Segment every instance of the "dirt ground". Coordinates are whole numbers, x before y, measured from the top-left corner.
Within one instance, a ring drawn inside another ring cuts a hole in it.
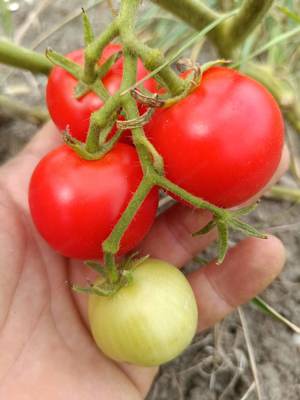
[[[162,367],[147,400],[236,400],[243,399],[252,400],[257,398],[255,390],[243,397],[253,382],[253,375],[249,359],[249,350],[245,340],[245,333],[249,334],[254,352],[259,379],[264,400],[300,400],[300,336],[293,333],[289,328],[266,315],[250,304],[241,308],[248,325],[246,332],[241,323],[240,315],[236,312],[213,329],[198,336],[188,350],[174,362]],[[289,320],[300,326],[300,205],[287,202],[264,199],[258,209],[251,218],[255,226],[278,235],[286,245],[287,253],[287,260],[285,269],[279,278],[260,296]],[[78,1],[67,2],[62,0],[50,1],[19,0],[15,2],[20,7],[14,14],[15,33],[20,36],[25,27],[20,43],[30,46],[48,33],[48,37],[36,49],[43,51],[48,45],[61,52],[67,52],[82,45],[80,18],[75,19],[58,29],[59,25],[83,6],[87,7],[92,2]],[[0,67],[0,91],[32,104],[39,105],[43,104],[45,77],[34,77],[29,73],[15,71],[9,74],[10,69]],[[34,125],[23,121],[0,117],[0,158],[2,162],[17,152],[37,129]],[[94,25],[99,33],[110,16],[107,7],[99,5],[90,13]],[[288,174],[281,182],[287,185],[297,186],[294,180]],[[214,249],[208,251],[205,257],[212,257]],[[299,140],[295,140],[295,148],[300,148]],[[48,32],[52,29],[57,30],[51,36]],[[27,20],[34,17],[26,28]]]

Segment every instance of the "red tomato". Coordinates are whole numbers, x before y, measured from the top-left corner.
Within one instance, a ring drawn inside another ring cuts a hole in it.
[[[39,232],[50,245],[58,252],[67,257],[83,259],[99,259],[102,255],[101,245],[110,233],[125,209],[142,178],[142,172],[136,151],[133,147],[125,144],[120,143],[115,145],[113,150],[101,159],[96,161],[87,161],[81,158],[72,150],[65,145],[59,147],[44,157],[37,166],[32,176],[29,191],[29,203],[33,220]],[[147,197],[126,232],[121,241],[120,255],[125,253],[134,248],[143,238],[150,228],[154,220],[158,204],[158,191],[155,187]]]
[[[102,107],[103,103],[101,99],[94,93],[90,92],[80,99],[76,99],[74,95],[75,88],[78,82],[73,76],[60,67],[54,67],[49,76],[46,91],[46,98],[48,109],[52,119],[58,128],[63,131],[68,127],[70,134],[81,141],[85,141],[89,125],[90,117],[91,113]],[[103,82],[110,94],[114,94],[120,87],[123,70],[123,57],[120,57],[103,79]],[[113,54],[120,50],[121,46],[117,44],[110,44],[104,50],[101,58],[99,64],[103,63]],[[83,64],[84,58],[83,49],[77,49],[66,56],[79,64]],[[138,60],[137,80],[140,80],[148,74],[141,61]],[[156,83],[154,79],[149,79],[144,84],[145,88],[154,93],[156,89]]]
[[[172,181],[193,194],[221,207],[231,207],[239,204],[250,198],[266,185],[274,173],[280,161],[284,137],[284,128],[283,121],[279,107],[269,92],[260,84],[236,71],[223,67],[213,67],[205,72],[201,83],[197,89],[187,97],[170,108],[157,110],[149,124],[144,127],[149,138],[164,159],[165,163],[166,176]]]

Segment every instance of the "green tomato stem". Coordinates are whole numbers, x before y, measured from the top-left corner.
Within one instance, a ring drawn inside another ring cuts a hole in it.
[[[164,164],[163,159],[152,144],[147,138],[142,127],[137,127],[132,129],[132,138],[139,155],[144,174],[150,171],[153,165],[154,170],[160,174],[164,174]],[[127,94],[123,99],[123,106],[129,119],[135,118],[138,114],[138,109],[135,102],[131,96]]]
[[[154,3],[164,8],[168,11],[179,18],[198,31],[201,31],[210,24],[219,19],[223,14],[215,11],[208,6],[201,0],[150,0]],[[221,23],[208,33],[208,35],[217,47],[220,48],[222,47],[220,43],[225,39],[224,35],[223,30],[224,23]]]
[[[119,15],[98,38],[93,40],[92,28],[85,15],[85,34],[87,45],[85,52],[85,61],[83,71],[76,65],[55,52],[49,53],[55,63],[60,64],[76,76],[82,86],[77,89],[85,90],[84,84],[105,100],[102,108],[92,114],[86,144],[80,144],[80,150],[83,154],[89,154],[90,160],[101,154],[101,144],[103,153],[120,137],[120,131],[111,141],[103,143],[99,142],[100,135],[107,137],[107,129],[112,120],[112,116],[122,107],[125,111],[128,120],[136,120],[139,116],[137,105],[130,92],[130,88],[136,84],[138,57],[142,60],[146,68],[152,71],[157,70],[157,82],[163,82],[173,96],[179,96],[186,91],[188,82],[179,78],[166,61],[159,50],[150,48],[138,40],[134,32],[134,22],[140,0],[122,0]],[[163,160],[154,147],[148,140],[142,127],[137,126],[132,129],[132,138],[139,156],[143,172],[143,179],[122,215],[109,236],[103,244],[103,249],[107,276],[110,283],[115,285],[121,279],[116,265],[115,256],[119,250],[122,238],[139,209],[154,186],[159,186],[181,198],[196,208],[206,209],[212,213],[219,231],[220,241],[220,248],[219,261],[224,258],[228,243],[228,226],[256,236],[259,234],[246,224],[234,219],[232,213],[207,202],[191,194],[170,181],[164,175],[164,169]],[[236,38],[237,33],[244,38],[255,28],[273,1],[268,0],[259,2],[251,0],[247,2],[257,6],[256,11],[251,14],[249,4],[245,1],[236,15],[224,14],[223,18],[228,20],[220,24],[211,32],[210,36],[221,52],[229,54],[239,43],[239,38]],[[122,81],[120,90],[110,97],[99,79],[98,61],[105,46],[119,35],[123,46],[124,64]],[[179,16],[198,29],[202,29],[206,25],[219,22],[220,14],[216,13],[206,6],[200,0],[157,0],[156,3],[163,6]],[[22,52],[19,47],[13,54],[17,60],[16,64],[24,66],[24,59],[19,57]],[[1,60],[1,45],[4,41],[0,41],[0,62]],[[33,59],[35,53],[29,52]],[[46,72],[51,71],[49,65]],[[73,143],[74,148],[79,144]]]
[[[145,199],[155,185],[152,178],[152,170],[151,157],[146,148],[141,143],[139,138],[144,135],[143,129],[139,127],[132,129],[133,139],[142,165],[144,176],[140,184],[124,212],[118,222],[109,236],[103,244],[102,248],[105,255],[117,253],[120,247],[120,242],[125,232]],[[134,83],[136,82],[137,62],[137,56],[131,52],[130,48],[126,43],[126,38],[130,32],[134,27],[133,21],[139,2],[138,0],[122,0],[119,19],[124,22],[126,29],[120,29],[121,39],[123,45],[124,59],[123,76],[120,91],[124,91]],[[136,103],[129,93],[121,98],[123,107],[127,115],[128,119],[134,119],[139,115]],[[123,41],[124,36],[125,40]]]
[[[85,62],[84,71],[82,79],[85,83],[90,84],[97,78],[96,65],[98,60],[105,45],[119,34],[123,46],[124,58],[124,72],[120,91],[108,98],[103,107],[99,110],[92,114],[91,121],[87,137],[86,148],[88,152],[95,153],[99,151],[99,138],[101,129],[105,128],[110,115],[127,102],[128,96],[121,98],[120,94],[130,87],[129,82],[132,84],[136,83],[137,56],[141,56],[148,63],[148,67],[154,69],[165,61],[160,52],[143,45],[139,43],[134,34],[134,19],[141,0],[127,0],[121,2],[120,14],[116,19],[106,30],[102,35],[88,46],[85,51]],[[180,79],[170,67],[166,67],[159,74],[171,92],[176,94],[183,90],[186,84],[184,80]],[[156,169],[162,171],[163,167],[162,160],[153,147],[146,139],[141,130],[137,128],[137,135],[140,136],[139,143],[140,147],[146,147],[152,154]],[[140,114],[131,112],[130,114],[136,117]],[[134,59],[129,58],[129,55],[135,55]],[[125,67],[125,63],[129,63],[128,67]]]
[[[224,57],[231,58],[233,50],[247,38],[259,24],[275,0],[244,0],[237,14],[222,23],[208,34],[217,47],[220,53]],[[208,25],[219,18],[222,14],[216,12],[199,0],[152,0],[152,2],[159,5],[178,17],[197,30],[200,31]]]
[[[216,12],[199,0],[152,0],[152,2],[164,8],[184,21],[189,25],[200,31],[215,20],[219,18],[220,14]]]
[[[264,17],[267,13],[274,2],[274,0],[244,0],[239,10],[238,14],[229,20],[224,22],[223,33],[226,37],[222,39],[224,40],[219,39],[219,47],[223,49],[222,53],[226,56],[226,47],[229,47],[231,51],[245,40],[261,22]]]
[[[113,113],[119,108],[121,103],[120,96],[120,92],[118,92],[114,95],[109,97],[102,107],[98,110],[93,113],[92,112],[89,129],[86,142],[86,151],[91,153],[95,153],[100,150],[99,141],[101,130],[105,128],[107,124],[110,120]]]
[[[118,36],[119,32],[118,23],[114,20],[99,37],[88,45],[85,49],[85,58],[84,69],[82,79],[83,82],[87,84],[91,84],[97,79],[96,66],[98,61],[101,56],[103,50],[107,44],[111,42],[114,38]]]
[[[121,239],[147,196],[153,187],[157,185],[182,198],[195,207],[207,209],[213,213],[214,217],[218,218],[218,223],[225,225],[230,218],[229,212],[213,205],[193,195],[166,179],[163,174],[163,160],[156,150],[148,140],[145,135],[142,127],[136,127],[132,129],[132,138],[137,150],[142,167],[144,176],[138,188],[121,217],[109,236],[103,244],[103,251],[110,269],[116,268],[110,257],[119,251]],[[132,41],[134,25],[131,19],[136,11],[139,2],[136,0],[123,0],[121,4],[121,9],[119,19],[127,22],[125,26],[120,25],[120,35],[123,46],[124,58],[123,78],[120,91],[124,94],[119,100],[125,111],[128,119],[132,120],[138,117],[138,111],[136,103],[127,89],[136,82],[137,58],[141,54],[134,50],[137,46],[132,46]],[[227,240],[225,244],[223,239],[222,260],[224,256],[227,248]]]
[[[274,185],[265,195],[266,197],[274,199],[285,200],[296,202],[300,202],[300,190],[295,188],[291,188],[279,185]]]
[[[219,230],[219,262],[223,261],[228,245],[228,226],[234,227],[233,221],[236,225],[240,222],[234,219],[230,212],[215,206],[191,194],[170,181],[164,175],[163,160],[154,147],[148,140],[142,127],[137,126],[132,129],[132,136],[143,170],[143,179],[125,210],[109,236],[102,245],[108,277],[112,283],[117,283],[120,278],[117,269],[114,258],[119,250],[122,238],[144,201],[154,186],[158,186],[176,195],[195,207],[209,210],[213,215]],[[90,150],[96,151],[99,141],[98,129],[103,129],[109,118],[108,113],[114,111],[120,106],[124,109],[128,120],[136,120],[139,116],[137,105],[129,90],[136,82],[138,57],[140,57],[148,67],[156,68],[163,65],[164,61],[159,53],[139,43],[134,35],[134,18],[139,4],[139,0],[122,0],[120,14],[118,18],[120,38],[123,46],[124,61],[122,81],[120,91],[108,99],[103,108],[93,114],[87,145]],[[169,88],[174,93],[180,94],[186,87],[176,80],[172,81],[172,73],[167,70],[166,75],[159,76],[169,83]],[[250,232],[251,229],[247,224],[243,223],[239,230]],[[251,231],[252,235],[257,233]]]
[[[216,217],[221,217],[227,213],[224,209],[218,207],[198,197],[193,195],[177,185],[167,179],[166,177],[156,174],[154,178],[156,185],[179,197],[184,200],[188,203],[197,208],[205,209],[213,213]]]
[[[4,39],[0,39],[0,63],[6,64],[12,66],[23,69],[28,70],[34,73],[41,73],[47,75],[49,74],[52,68],[52,64],[49,62],[45,56],[36,52],[22,47],[15,44],[10,41]]]
[[[152,156],[154,168],[161,173],[163,173],[163,159],[146,137],[142,127],[137,127],[132,129],[132,135],[133,141],[137,149],[143,170],[146,174],[152,165],[150,155]],[[121,92],[125,90],[136,82],[137,56],[132,54],[126,46],[124,52],[124,75],[121,87]],[[135,119],[139,115],[137,106],[135,101],[132,97],[130,93],[126,93],[121,99],[123,107],[127,115],[128,119]]]
[[[95,37],[94,38],[94,33],[93,28],[90,21],[88,16],[84,9],[82,7],[82,17],[84,36],[84,40],[85,46],[87,46],[94,41]]]
[[[118,222],[109,236],[104,242],[102,247],[105,254],[116,254],[120,247],[120,242],[123,236],[131,222],[149,193],[154,186],[155,185],[150,175],[145,175],[140,184]]]
[[[119,275],[117,267],[115,261],[115,257],[113,253],[112,252],[108,252],[104,254],[104,259],[106,271],[106,274],[105,274],[109,282],[113,284],[119,281]]]
[[[140,42],[134,37],[129,37],[127,43],[132,52],[139,56],[143,62],[145,66],[150,72],[155,70],[164,64],[165,60],[163,55],[159,49],[154,49]],[[158,76],[163,82],[173,96],[179,95],[185,90],[186,86],[186,81],[182,79],[173,71],[171,67],[167,65],[157,73]]]
[[[80,79],[81,69],[81,67],[76,63],[70,59],[59,53],[58,53],[50,48],[49,47],[46,51],[46,56],[51,63],[57,66],[59,66],[68,72],[72,75],[77,79]]]

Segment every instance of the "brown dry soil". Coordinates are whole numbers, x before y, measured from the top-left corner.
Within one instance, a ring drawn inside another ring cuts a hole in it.
[[[253,380],[245,338],[238,313],[234,313],[214,329],[198,336],[188,350],[174,362],[162,367],[147,400],[218,400],[233,400],[242,399]],[[296,336],[290,329],[250,305],[245,305],[243,309],[247,320],[250,338],[253,345],[261,388],[264,400],[300,400],[300,335]],[[261,295],[267,302],[295,324],[300,325],[300,238],[298,233],[300,226],[300,206],[292,203],[265,199],[251,218],[254,224],[279,236],[287,247],[287,261],[284,273]],[[29,46],[83,5],[92,4],[86,1],[21,1],[19,9],[13,14],[16,33],[23,28],[30,13],[36,11],[38,6],[45,5],[45,9],[30,24],[22,40],[23,44]],[[0,68],[1,93],[12,94],[18,99],[30,104],[43,105],[45,77],[34,77],[29,73],[15,71],[7,77],[8,69]],[[0,157],[2,162],[15,154],[38,128],[29,123],[11,118],[4,118],[0,113]],[[42,52],[48,45],[61,52],[67,52],[82,45],[80,20],[76,18],[73,22],[66,24],[45,40],[38,47]],[[110,17],[110,13],[105,6],[99,6],[91,13],[93,22],[99,32]],[[281,180],[284,184],[295,186],[294,180],[288,175]],[[248,400],[257,399],[256,393],[252,392],[247,396]],[[209,258],[215,253],[213,248],[204,255]],[[300,147],[297,138],[294,148]]]

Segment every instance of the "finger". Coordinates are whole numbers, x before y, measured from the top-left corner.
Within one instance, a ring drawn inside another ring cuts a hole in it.
[[[0,181],[7,191],[9,191],[17,204],[27,210],[28,206],[27,197],[28,186],[30,178],[35,167],[41,158],[43,156],[48,152],[63,143],[62,142],[61,136],[51,121],[49,122],[37,133],[18,155],[10,160],[1,167],[0,172]]]
[[[41,158],[47,153],[58,146],[63,143],[62,139],[61,134],[55,126],[52,121],[47,122],[33,137],[20,154],[22,156],[27,154],[31,154],[39,160]]]
[[[266,187],[262,190],[262,192],[264,191],[271,186],[272,186],[281,178],[284,173],[288,170],[290,162],[290,156],[289,151],[287,145],[284,145],[282,153],[280,162],[278,167],[275,173],[271,179],[268,183]]]
[[[143,255],[147,255],[167,261],[174,265],[179,267],[184,265],[194,256],[203,250],[218,237],[215,229],[204,235],[193,237],[192,234],[206,225],[211,219],[211,214],[204,210],[197,210],[184,206],[180,204],[176,204],[158,217],[150,232],[137,250]]]
[[[222,265],[218,267],[215,262],[190,274],[188,278],[195,293],[198,306],[199,318],[199,330],[205,329],[213,325],[235,309],[238,306],[249,301],[266,288],[282,270],[285,260],[285,253],[284,248],[280,240],[270,235],[266,240],[251,238],[246,239],[229,251]]]

